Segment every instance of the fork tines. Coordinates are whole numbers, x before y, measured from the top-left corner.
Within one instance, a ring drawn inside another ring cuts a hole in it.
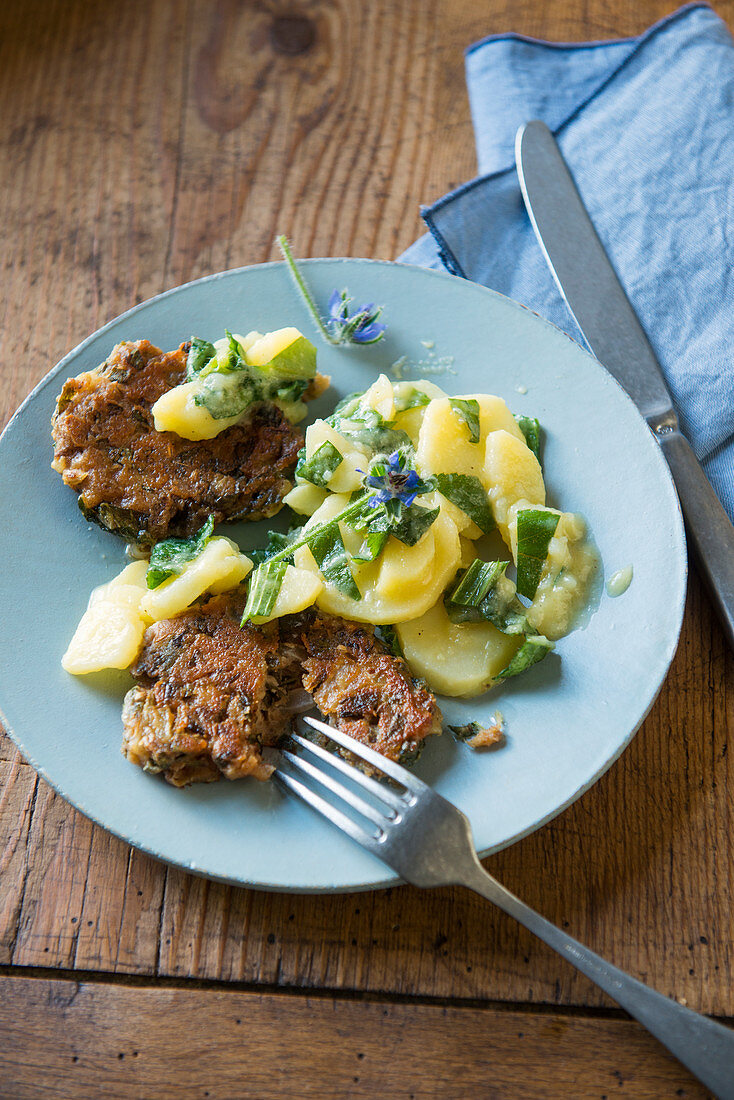
[[[317,743],[296,733],[291,734],[290,741],[307,756],[297,755],[285,748],[279,751],[296,776],[278,767],[273,775],[276,779],[364,846],[376,850],[389,825],[395,823],[412,803],[425,785],[403,768],[335,728],[309,716],[299,719],[325,737],[396,781],[405,790],[398,790],[382,783],[361,771],[340,756]],[[304,783],[297,775],[315,781],[372,825],[369,831]],[[324,765],[346,777],[355,786],[371,797],[372,801],[367,801],[324,769]]]

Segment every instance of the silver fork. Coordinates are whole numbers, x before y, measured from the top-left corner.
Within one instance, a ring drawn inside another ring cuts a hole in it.
[[[696,1013],[654,991],[601,958],[523,903],[482,868],[474,848],[469,821],[459,810],[410,772],[322,721],[304,715],[301,721],[394,781],[400,786],[385,785],[354,767],[343,758],[295,732],[290,739],[306,756],[284,749],[280,751],[281,762],[274,774],[275,779],[396,871],[403,880],[419,887],[462,885],[478,893],[506,911],[599,986],[668,1048],[719,1100],[734,1100],[734,1031]],[[358,821],[304,783],[304,778],[319,784],[363,819]],[[341,773],[367,797],[340,782],[334,773]]]

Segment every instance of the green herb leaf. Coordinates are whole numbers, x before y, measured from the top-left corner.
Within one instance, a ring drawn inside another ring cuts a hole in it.
[[[241,415],[250,405],[264,397],[262,389],[256,385],[254,380],[250,375],[240,371],[225,373],[213,371],[202,381],[199,391],[193,398],[196,405],[205,407],[214,419],[221,419]]]
[[[302,398],[309,386],[311,379],[295,379],[279,386],[275,392],[275,397],[280,401],[287,404],[294,403]]]
[[[548,547],[558,525],[559,515],[555,513],[538,509],[525,509],[517,513],[517,591],[531,601],[535,595],[548,551]]]
[[[303,532],[303,525],[291,529],[288,533],[273,531],[268,531],[268,542],[266,548],[248,551],[248,555],[255,564],[261,564],[275,555],[283,552],[290,546],[300,540]],[[292,564],[293,555],[285,556],[281,559]]]
[[[234,373],[249,372],[250,370],[246,361],[244,349],[229,330],[225,330],[228,346],[226,353],[218,352],[199,373],[199,378],[204,379],[214,374],[226,375]]]
[[[460,577],[458,584],[445,600],[446,612],[453,623],[488,621],[504,634],[520,634],[525,632],[527,625],[525,609],[517,598],[514,583],[505,576],[507,562],[483,562],[477,558]]]
[[[319,446],[310,459],[300,459],[296,467],[296,474],[305,480],[319,487],[326,488],[331,477],[343,460],[342,453],[328,440]]]
[[[359,562],[370,562],[376,560],[382,552],[389,538],[389,532],[385,530],[377,530],[371,531],[367,530],[361,547],[357,554],[352,555],[353,560]]]
[[[431,399],[426,393],[414,386],[410,388],[406,387],[398,398],[396,394],[395,405],[396,412],[402,412],[412,408],[426,406],[430,403]]]
[[[471,475],[457,474],[438,474],[435,478],[437,488],[445,497],[464,512],[481,529],[483,533],[487,533],[495,528],[496,524],[486,491],[479,479]]]
[[[497,682],[522,673],[544,658],[554,647],[553,643],[541,635],[526,636],[522,645],[507,666],[494,677]]]
[[[392,535],[407,546],[414,546],[435,521],[441,508],[427,509],[414,503],[407,508],[400,500],[391,500],[373,509],[371,515],[367,513],[366,525],[370,532],[385,532]]]
[[[530,450],[539,458],[540,444],[540,424],[538,419],[520,415],[515,415],[515,419],[525,438],[526,443]]]
[[[288,566],[285,560],[279,561],[267,561],[254,570],[250,577],[247,601],[241,621],[241,626],[254,617],[267,616],[272,612]]]
[[[186,364],[186,378],[190,381],[194,379],[216,354],[216,350],[213,344],[205,340],[198,337],[192,336]]]
[[[348,440],[366,447],[374,454],[388,454],[400,449],[406,449],[413,450],[410,438],[404,431],[383,426],[367,427],[355,430],[351,428],[348,423],[340,421],[336,429]]]
[[[404,655],[395,626],[390,624],[382,624],[377,627],[378,635],[393,656],[405,659]]]
[[[199,555],[203,550],[211,537],[214,525],[213,517],[211,515],[197,534],[189,539],[172,538],[157,543],[152,549],[146,576],[146,584],[149,589],[155,589],[167,579],[182,572],[186,564]]]
[[[471,443],[479,443],[480,437],[479,402],[475,399],[463,399],[449,398],[450,405],[454,413],[466,424],[469,431]]]
[[[342,593],[355,600],[361,600],[361,595],[352,575],[346,551],[336,518],[327,524],[318,526],[304,536],[314,558],[325,580],[332,584]]]
[[[426,509],[416,504],[414,504],[407,508],[403,507],[403,512],[402,516],[396,525],[392,527],[390,533],[401,542],[408,546],[414,546],[431,526],[439,515],[440,508]]]

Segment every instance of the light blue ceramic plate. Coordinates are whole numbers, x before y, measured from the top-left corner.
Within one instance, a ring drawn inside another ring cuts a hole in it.
[[[475,701],[442,701],[445,719],[453,724],[503,711],[508,741],[500,750],[476,754],[446,735],[429,743],[416,770],[469,816],[478,850],[487,854],[511,843],[549,820],[590,786],[626,747],[655,698],[674,654],[683,612],[686,577],[685,539],[676,494],[658,446],[628,397],[594,359],[560,331],[519,305],[470,282],[408,266],[367,261],[328,259],[304,264],[318,301],[325,303],[332,289],[347,286],[357,300],[384,302],[389,336],[373,348],[336,349],[319,344],[320,369],[332,376],[332,388],[314,415],[351,390],[364,389],[377,373],[405,357],[405,376],[429,375],[450,393],[493,392],[505,398],[513,411],[539,417],[545,429],[544,465],[551,503],[586,515],[601,553],[605,575],[633,563],[635,579],[624,597],[602,599],[588,626],[558,643],[557,652],[522,677]],[[84,341],[45,378],[14,417],[0,441],[0,705],[7,728],[33,766],[75,807],[120,837],[157,857],[196,872],[246,885],[293,891],[338,891],[386,885],[396,880],[382,864],[272,785],[247,781],[196,786],[180,791],[126,763],[121,754],[120,703],[130,679],[124,673],[75,678],[64,673],[59,662],[93,587],[115,575],[126,562],[122,541],[83,522],[74,495],[51,469],[50,417],[63,380],[99,364],[118,340],[148,339],[167,350],[195,333],[215,340],[227,329],[265,331],[293,323],[309,334],[312,324],[281,263],[215,274],[139,305]],[[265,523],[235,529],[244,548],[261,540]]]

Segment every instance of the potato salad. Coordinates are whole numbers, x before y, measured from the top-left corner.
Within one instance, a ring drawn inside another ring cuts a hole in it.
[[[306,521],[286,535],[274,535],[251,579],[245,619],[258,624],[313,603],[326,613],[373,624],[432,690],[451,696],[475,696],[540,661],[570,629],[584,604],[596,559],[580,516],[548,508],[539,456],[540,426],[534,419],[514,417],[503,399],[485,393],[451,397],[430,381],[391,381],[384,373],[364,392],[342,400],[332,415],[309,426],[296,470],[296,484],[284,501]]]
[[[449,395],[429,380],[393,382],[382,373],[365,391],[343,399],[330,416],[315,421],[306,430],[291,489],[284,498],[294,518],[288,533],[271,532],[268,545],[244,554],[232,540],[214,535],[212,518],[191,538],[168,538],[153,546],[149,560],[135,562],[109,583],[96,589],[62,663],[68,672],[81,674],[105,667],[126,668],[134,662],[147,626],[184,612],[203,599],[237,588],[243,593],[242,623],[256,627],[314,606],[320,613],[373,626],[386,645],[432,690],[448,696],[473,697],[539,662],[572,627],[585,602],[596,560],[581,517],[548,507],[540,457],[540,425],[532,418],[514,416],[502,398],[486,394]],[[157,429],[201,440],[226,427],[252,399],[253,378],[231,370],[232,346],[258,369],[266,359],[278,388],[269,399],[288,400],[295,381],[314,375],[313,361],[303,366],[305,341],[296,329],[286,329],[264,338],[258,333],[192,349],[209,365],[163,396],[153,409]]]

